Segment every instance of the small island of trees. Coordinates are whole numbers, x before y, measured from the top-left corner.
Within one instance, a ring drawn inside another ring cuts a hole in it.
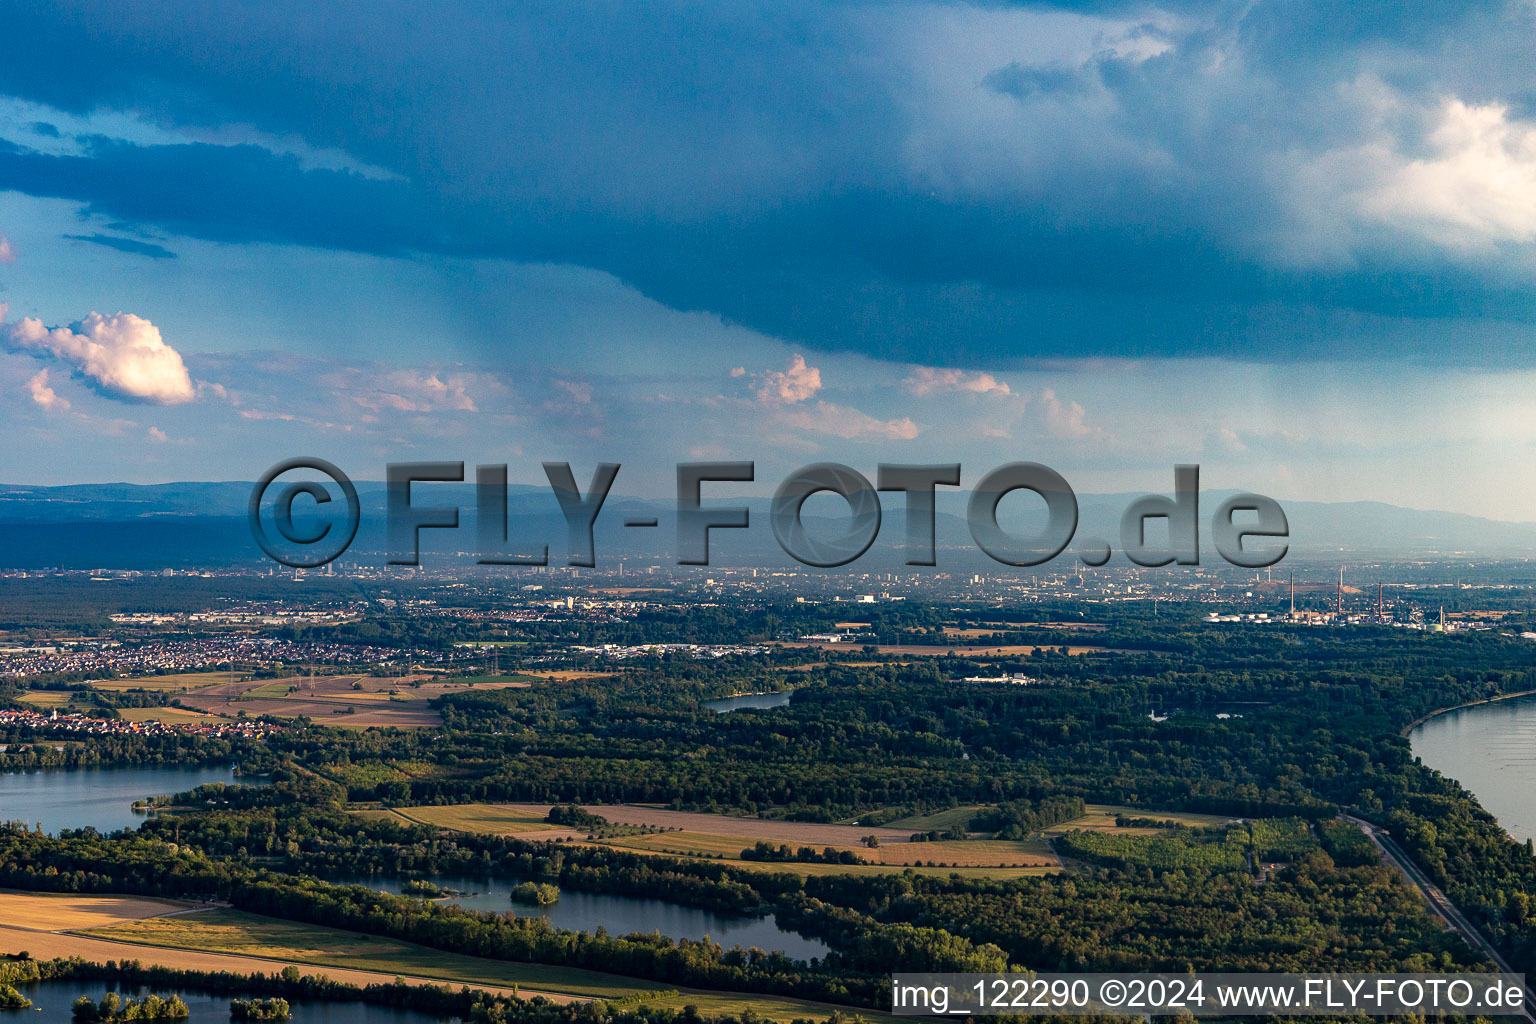
[[[254,999],[234,998],[230,1004],[230,1021],[281,1021],[291,1018],[291,1007],[287,1000],[280,998],[262,998]]]
[[[178,994],[167,997],[150,994],[139,999],[125,998],[115,992],[107,992],[100,1001],[94,1001],[83,995],[72,1005],[72,1020],[78,1024],[96,1024],[100,1022],[185,1020],[190,1016],[190,1009]]]
[[[537,883],[530,881],[521,883],[513,888],[511,892],[511,899],[516,902],[531,905],[546,906],[557,902],[560,896],[560,891],[556,886],[548,883]]]

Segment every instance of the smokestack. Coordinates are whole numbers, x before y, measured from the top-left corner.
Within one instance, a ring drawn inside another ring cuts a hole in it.
[[[1342,566],[1339,571],[1339,579],[1336,594],[1336,614],[1339,619],[1343,618],[1342,605],[1342,585],[1344,574],[1344,570]]]
[[[1378,585],[1378,621],[1384,621],[1384,611],[1383,588],[1383,584],[1379,582]]]
[[[1290,574],[1290,615],[1293,619],[1295,615],[1295,596],[1294,569]]]

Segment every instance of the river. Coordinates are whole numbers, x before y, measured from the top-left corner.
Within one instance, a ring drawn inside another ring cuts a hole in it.
[[[562,888],[558,902],[542,908],[513,902],[509,896],[514,882],[447,876],[432,876],[428,879],[441,888],[457,890],[465,895],[446,898],[444,902],[479,911],[545,916],[556,928],[594,932],[601,926],[613,935],[659,932],[670,938],[702,939],[707,936],[724,947],[740,946],[780,952],[797,959],[823,958],[830,949],[822,942],[779,928],[772,915],[758,918],[724,914],[654,899],[585,892]],[[342,881],[394,893],[400,892],[400,882],[386,878],[355,878]]]
[[[20,820],[30,825],[40,823],[46,832],[92,826],[102,833],[139,826],[148,812],[134,810],[133,802],[150,797],[182,792],[207,783],[261,782],[237,777],[231,766],[196,767],[114,767],[41,770],[31,772],[0,774],[0,821]]]
[[[1430,719],[1409,733],[1413,752],[1425,764],[1460,782],[1519,841],[1536,838],[1536,697],[1524,697],[1453,710]]]

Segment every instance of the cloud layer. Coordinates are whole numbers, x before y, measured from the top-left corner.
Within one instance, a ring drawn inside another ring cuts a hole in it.
[[[0,142],[0,188],[67,199],[126,224],[203,239],[289,243],[388,255],[420,253],[578,265],[610,272],[674,309],[703,310],[792,343],[945,367],[1001,366],[1039,357],[1224,355],[1277,362],[1322,357],[1532,362],[1515,326],[1536,322],[1536,91],[1528,58],[1536,42],[1536,6],[1517,0],[1450,5],[1346,6],[1317,0],[1007,5],[957,3],[589,6],[539,2],[492,10],[470,3],[435,6],[433,32],[415,31],[394,2],[347,10],[283,0],[263,11],[216,0],[193,25],[161,0],[120,8],[86,0],[68,12],[41,4],[14,13],[7,28],[37,51],[75,53],[91,74],[37,77],[13,62],[0,67],[0,91],[25,103],[30,125],[55,115],[74,135],[24,133]],[[1431,326],[1460,319],[1460,346],[1447,348]],[[95,233],[82,238],[122,247],[129,239]]]

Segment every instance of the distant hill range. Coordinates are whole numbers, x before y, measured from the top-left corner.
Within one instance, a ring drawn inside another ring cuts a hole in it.
[[[245,512],[253,484],[235,481],[139,485],[115,483],[56,486],[0,485],[0,568],[147,568],[270,564],[251,538]],[[1512,523],[1456,513],[1410,509],[1377,502],[1328,503],[1280,500],[1291,525],[1290,563],[1428,558],[1499,559],[1536,556],[1536,523]],[[676,556],[674,503],[612,495],[599,516],[596,534],[599,567],[614,562],[672,565]],[[726,483],[709,486],[705,505],[750,507],[750,529],[713,531],[710,551],[715,565],[793,565],[778,547],[768,521],[767,498],[730,498]],[[551,565],[565,565],[566,527],[548,487],[517,485],[508,489],[508,534],[517,548],[549,543]],[[457,531],[423,530],[423,553],[437,559],[475,548],[475,499],[472,485],[418,484],[413,498],[418,505],[459,505],[461,524]],[[941,489],[936,529],[940,571],[983,571],[999,567],[975,549],[964,521],[966,492]],[[901,568],[905,520],[902,495],[883,494],[883,526],[873,548],[851,567],[836,571],[888,571]],[[1080,494],[1078,539],[1101,538],[1118,551],[1120,513],[1140,494]],[[384,485],[358,481],[363,527],[344,560],[374,563],[384,560]],[[1044,522],[1033,497],[1021,492],[1002,503],[1003,525],[1023,536]],[[840,500],[825,494],[807,502],[805,521],[813,536],[841,533]],[[1231,491],[1208,491],[1201,494],[1201,539],[1208,565],[1220,561],[1208,544],[1210,516]],[[625,528],[626,517],[656,517],[657,529]],[[1110,565],[1126,564],[1118,554]]]

